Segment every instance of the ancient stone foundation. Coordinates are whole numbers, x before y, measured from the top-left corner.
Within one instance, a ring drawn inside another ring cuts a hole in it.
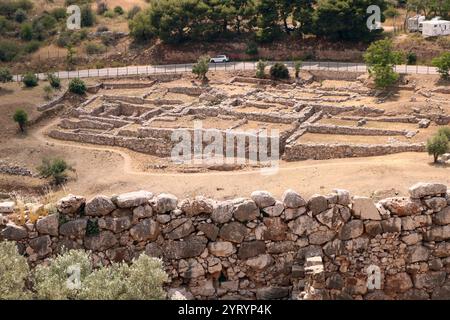
[[[170,280],[167,286],[184,294],[188,298],[207,299],[450,299],[450,194],[445,185],[436,183],[418,183],[409,189],[410,197],[388,198],[375,203],[370,198],[353,196],[346,190],[335,190],[330,194],[312,196],[308,201],[294,190],[287,190],[279,201],[266,191],[254,191],[250,197],[224,201],[217,201],[203,197],[180,200],[169,194],[156,195],[146,191],[131,192],[111,197],[99,196],[87,200],[80,196],[70,195],[58,201],[55,212],[36,221],[18,225],[13,222],[15,205],[12,201],[0,203],[0,240],[16,241],[20,251],[33,267],[60,252],[62,248],[91,250],[95,265],[107,265],[114,261],[130,261],[142,253],[162,258]],[[36,212],[42,208],[29,204],[29,208]]]

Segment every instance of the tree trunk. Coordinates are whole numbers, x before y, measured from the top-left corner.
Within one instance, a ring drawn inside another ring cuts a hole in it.
[[[19,123],[19,126],[22,133],[24,132],[24,124],[23,123]]]
[[[434,154],[434,163],[437,163],[438,161],[438,157],[439,155],[438,154]]]
[[[287,22],[287,18],[285,17],[284,16],[283,21],[285,30],[287,34],[290,34],[290,32]]]

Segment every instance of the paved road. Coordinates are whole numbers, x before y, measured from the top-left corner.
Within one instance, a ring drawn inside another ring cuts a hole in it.
[[[55,73],[62,79],[82,78],[103,77],[117,77],[133,75],[145,75],[165,73],[176,73],[191,72],[193,64],[176,64],[171,65],[155,65],[133,66],[114,68],[91,69],[72,71],[59,71]],[[303,62],[302,70],[322,70],[337,71],[360,72],[366,72],[367,68],[365,64],[359,63],[333,62]],[[257,62],[231,62],[227,63],[210,64],[210,71],[243,70],[255,70]],[[398,65],[395,70],[400,73],[415,74],[437,74],[437,68],[425,66],[414,66]],[[14,81],[21,81],[21,75],[14,75]],[[38,74],[40,79],[46,79],[46,75],[42,73]],[[289,67],[293,67],[294,62],[285,62]],[[275,62],[269,62],[270,65]]]

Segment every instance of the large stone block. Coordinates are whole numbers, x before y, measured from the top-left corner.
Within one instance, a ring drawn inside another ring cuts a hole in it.
[[[85,214],[89,216],[103,216],[107,215],[116,209],[115,205],[110,198],[102,195],[100,195],[93,198],[86,203],[85,210]]]
[[[298,208],[306,205],[306,201],[295,191],[291,189],[287,189],[283,194],[281,199],[283,203],[286,208]]]
[[[155,241],[160,233],[160,231],[159,224],[155,221],[151,219],[145,219],[140,222],[132,228],[130,230],[130,234],[132,238],[136,241]]]
[[[128,193],[121,194],[117,196],[112,199],[116,204],[119,208],[130,208],[137,207],[139,206],[147,203],[152,199],[153,195],[151,192],[141,190],[141,191],[132,192]]]
[[[87,219],[79,219],[65,223],[60,226],[59,233],[64,236],[74,237],[79,238],[83,238],[86,232],[87,223]]]
[[[356,238],[360,236],[364,233],[364,226],[363,221],[359,220],[352,220],[348,222],[341,228],[339,235],[340,240],[348,240]]]
[[[227,257],[231,255],[236,252],[236,249],[232,243],[227,241],[220,241],[218,242],[212,242],[208,244],[208,248],[209,252],[215,256],[220,257]]]
[[[175,219],[170,222],[166,226],[163,230],[163,233],[170,239],[174,240],[183,238],[189,235],[193,232],[195,231],[195,229],[193,225],[192,220],[188,218],[178,218],[180,219]]]
[[[67,196],[62,198],[58,201],[56,205],[57,209],[60,213],[67,214],[73,214],[79,211],[81,207],[85,205],[86,200],[84,197],[80,196],[73,195],[69,195]]]
[[[235,205],[233,215],[235,219],[241,222],[244,222],[253,220],[260,216],[260,211],[258,207],[254,201],[252,200],[243,200],[243,201]]]
[[[36,228],[39,233],[42,234],[46,234],[54,236],[58,236],[59,222],[59,214],[53,214],[38,220],[36,224]]]
[[[247,233],[247,229],[245,226],[238,222],[232,222],[230,223],[225,225],[220,229],[219,236],[223,240],[232,242],[237,243],[241,243],[244,239]]]
[[[409,188],[409,192],[411,197],[414,198],[422,198],[428,196],[432,196],[444,194],[447,192],[447,186],[443,184],[439,183],[425,183],[421,182],[416,184]]]
[[[183,259],[196,257],[201,255],[206,247],[207,241],[206,237],[198,236],[192,236],[182,241],[166,241],[163,246],[162,250],[163,254],[166,259]]]
[[[85,237],[84,242],[86,249],[94,251],[104,251],[115,246],[118,242],[116,238],[112,232],[108,231],[104,231],[97,234],[99,235]]]
[[[259,208],[264,208],[269,207],[274,205],[276,201],[275,199],[269,192],[265,191],[255,191],[251,193],[251,198]]]
[[[238,253],[238,258],[242,260],[250,258],[257,256],[266,252],[266,245],[264,241],[251,241],[249,242],[243,242],[240,247]]]
[[[381,218],[380,214],[373,201],[373,200],[367,197],[362,197],[355,196],[353,199],[352,207],[353,215],[361,219],[366,220],[381,220]]]

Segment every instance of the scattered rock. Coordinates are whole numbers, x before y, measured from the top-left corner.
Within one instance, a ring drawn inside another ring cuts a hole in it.
[[[208,248],[209,252],[215,256],[220,257],[227,257],[231,255],[237,251],[231,242],[223,241],[219,241],[221,242],[212,242],[208,244]]]
[[[110,198],[101,195],[95,197],[86,203],[85,210],[85,214],[88,216],[104,216],[109,214],[116,209],[116,207]]]
[[[355,196],[353,199],[352,210],[354,215],[359,218],[365,220],[381,220],[381,217],[379,212],[372,200],[372,199],[365,197],[360,197]]]
[[[276,201],[275,199],[269,192],[265,191],[255,191],[251,194],[251,198],[259,208],[264,208],[269,207],[274,205]]]
[[[44,235],[47,234],[53,236],[58,236],[59,222],[59,214],[52,214],[38,220],[36,224],[36,228],[39,233]]]
[[[153,193],[145,191],[141,190],[141,191],[126,193],[120,195],[115,197],[112,199],[116,204],[119,208],[128,208],[137,207],[144,204],[148,203],[153,197]]]
[[[224,225],[220,230],[219,235],[221,239],[232,242],[237,243],[241,243],[244,239],[244,238],[247,233],[247,228],[243,225],[241,223],[235,222],[231,222],[231,223]]]
[[[302,207],[306,205],[306,202],[298,193],[291,189],[287,189],[283,194],[281,200],[286,208],[293,208],[293,209]]]
[[[58,211],[63,214],[67,214],[69,215],[77,213],[81,207],[85,204],[86,200],[84,197],[80,196],[73,195],[69,195],[63,198],[62,198],[57,202],[56,206]]]
[[[155,211],[160,214],[166,213],[171,211],[177,208],[177,205],[178,201],[177,197],[171,194],[166,194],[164,193],[157,196],[155,202]]]
[[[316,194],[311,197],[308,202],[308,209],[312,211],[313,215],[316,215],[328,209],[328,202],[325,196],[319,195]]]
[[[65,236],[79,238],[83,238],[86,232],[87,220],[83,219],[76,219],[78,220],[70,221],[61,225],[59,231],[60,234]]]
[[[352,220],[348,222],[347,222],[342,228],[339,234],[339,239],[344,240],[348,240],[353,239],[358,237],[364,233],[364,225],[362,221],[360,220]]]
[[[409,191],[411,198],[417,198],[415,199],[423,198],[427,196],[435,196],[443,194],[446,194],[447,190],[447,186],[443,184],[437,183],[418,183],[409,188]]]
[[[156,240],[160,232],[159,225],[157,222],[151,219],[145,219],[140,222],[136,225],[130,229],[130,234],[135,241],[143,241],[147,240],[152,241]]]

